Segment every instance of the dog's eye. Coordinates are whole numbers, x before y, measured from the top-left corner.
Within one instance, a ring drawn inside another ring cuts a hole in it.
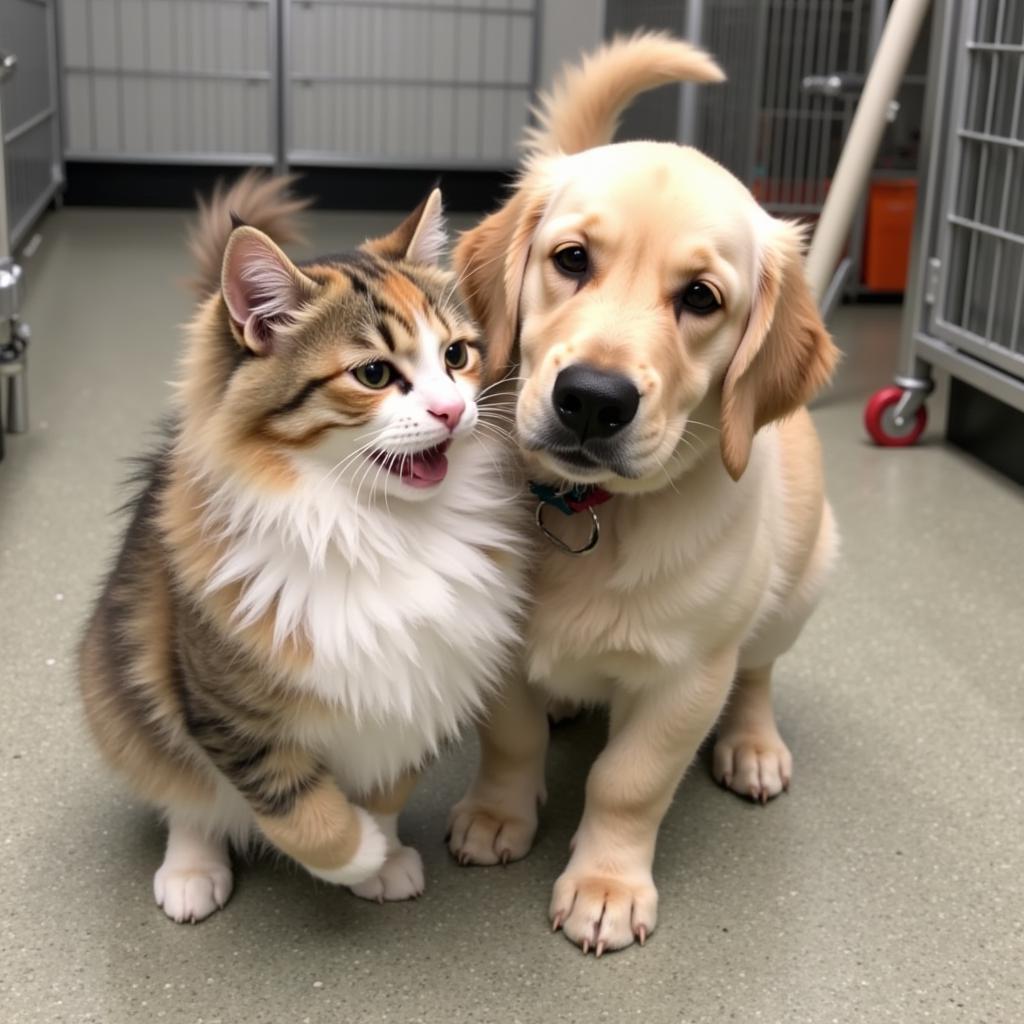
[[[678,317],[684,309],[699,315],[706,315],[720,308],[721,304],[716,293],[709,285],[702,281],[695,281],[685,287],[676,299],[676,312]]]
[[[569,243],[556,250],[553,255],[553,260],[558,269],[567,275],[575,277],[581,276],[587,272],[589,265],[588,256],[585,248],[575,243]]]
[[[368,388],[378,390],[385,388],[395,379],[396,375],[394,368],[388,362],[376,361],[359,367],[352,371],[359,383]]]

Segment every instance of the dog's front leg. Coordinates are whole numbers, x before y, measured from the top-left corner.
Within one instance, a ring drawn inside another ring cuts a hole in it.
[[[683,775],[718,716],[727,697],[736,665],[735,650],[713,658],[686,678],[629,691],[619,688],[613,696],[608,744],[595,761],[587,781],[585,810],[573,842],[573,851],[566,869],[555,883],[549,913],[555,929],[562,928],[567,936],[586,951],[600,953],[629,946],[636,938],[642,945],[656,926],[658,894],[651,875],[658,829]]]
[[[537,804],[545,798],[544,771],[549,731],[545,707],[545,697],[517,676],[493,699],[487,715],[479,726],[481,757],[477,775],[465,797],[452,809],[449,820],[449,848],[461,864],[489,865],[522,858],[530,851],[537,826]]]

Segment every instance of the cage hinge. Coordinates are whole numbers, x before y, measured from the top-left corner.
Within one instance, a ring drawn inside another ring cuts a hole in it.
[[[934,305],[937,299],[937,295],[939,286],[942,264],[941,259],[933,257],[929,259],[927,267],[924,300],[927,305]]]

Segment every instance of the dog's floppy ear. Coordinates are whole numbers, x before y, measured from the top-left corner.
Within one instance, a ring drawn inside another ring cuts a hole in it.
[[[532,237],[542,215],[546,196],[537,188],[531,188],[524,183],[505,206],[462,235],[454,251],[453,262],[467,306],[485,334],[485,366],[487,379],[493,381],[505,374],[518,357],[514,350],[517,340],[520,297]]]
[[[768,237],[762,240],[757,283],[748,325],[725,375],[722,392],[721,455],[731,477],[738,480],[747,466],[754,434],[762,426],[797,410],[828,382],[839,354],[824,326],[805,279],[802,254],[803,233],[798,224],[772,220]]]

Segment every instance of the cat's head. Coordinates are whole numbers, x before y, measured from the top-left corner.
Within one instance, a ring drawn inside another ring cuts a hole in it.
[[[233,228],[224,251],[217,314],[224,334],[215,344],[231,343],[234,353],[212,361],[202,360],[213,377],[226,375],[209,426],[247,469],[265,481],[280,473],[285,486],[296,472],[318,475],[323,484],[417,501],[435,492],[445,479],[449,447],[462,444],[477,424],[482,362],[478,332],[454,299],[453,278],[438,265],[447,239],[439,190],[435,190],[389,235],[365,242],[356,252],[294,264],[266,233],[245,224]],[[205,373],[201,367],[191,366],[189,378]]]

